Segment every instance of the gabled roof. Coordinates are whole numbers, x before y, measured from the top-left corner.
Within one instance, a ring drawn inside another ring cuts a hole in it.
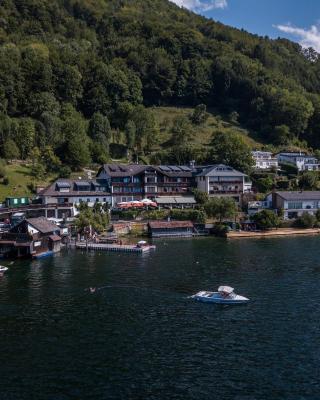
[[[76,196],[101,196],[108,195],[108,192],[97,191],[96,188],[98,186],[107,186],[102,184],[98,184],[96,180],[86,180],[82,181],[69,179],[59,179],[47,187],[38,193],[39,196],[69,197]],[[89,186],[90,187],[90,191],[80,191],[76,189],[81,188],[85,188]],[[60,188],[65,189],[69,189],[69,192],[63,191],[59,191]]]
[[[215,165],[201,167],[197,167],[198,172],[195,176],[241,176],[243,177],[248,175],[238,171],[231,167],[223,164],[217,164]]]
[[[59,230],[59,227],[44,217],[40,217],[36,218],[30,218],[26,219],[26,222],[30,225],[37,230],[42,233],[49,233],[54,232]]]
[[[312,200],[316,200],[320,201],[320,191],[276,191],[275,194],[287,201],[293,201]]]

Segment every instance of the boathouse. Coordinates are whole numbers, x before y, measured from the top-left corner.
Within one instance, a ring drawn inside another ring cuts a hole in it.
[[[24,220],[12,228],[11,228],[9,232],[5,232],[0,235],[0,254],[5,257],[39,257],[48,254],[60,251],[61,243],[60,231],[59,227],[43,217],[31,218]]]
[[[166,237],[189,237],[193,236],[194,230],[194,224],[190,221],[150,221],[148,225],[148,232],[150,236],[155,238]]]

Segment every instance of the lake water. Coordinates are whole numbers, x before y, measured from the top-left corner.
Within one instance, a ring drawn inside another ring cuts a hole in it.
[[[297,238],[255,239],[230,241],[212,238],[158,241],[156,251],[147,255],[100,253],[84,253],[70,249],[54,257],[36,261],[20,261],[15,263],[0,281],[0,399],[4,400],[137,399],[171,400],[212,399],[227,400],[320,399],[320,237],[298,237]],[[223,307],[195,302],[187,297],[202,289],[215,289],[221,284],[228,284],[252,300],[248,305]],[[86,290],[90,285],[100,288],[94,295]]]

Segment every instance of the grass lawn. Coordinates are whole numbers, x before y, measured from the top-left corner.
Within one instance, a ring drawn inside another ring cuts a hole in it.
[[[243,138],[245,142],[253,148],[261,148],[261,143],[255,140],[255,134],[237,124],[231,123],[225,118],[213,110],[208,110],[209,117],[205,123],[198,126],[194,126],[194,129],[191,142],[195,146],[205,147],[209,144],[214,133],[218,131],[224,131],[226,132],[231,131],[239,133]],[[159,125],[160,129],[160,136],[159,147],[165,148],[171,146],[168,142],[171,136],[170,131],[171,126],[174,119],[179,116],[184,116],[188,117],[193,112],[193,108],[175,107],[153,107],[152,110]]]
[[[32,196],[30,185],[39,185],[37,186],[48,185],[56,177],[52,175],[46,176],[46,179],[42,181],[38,181],[30,175],[30,167],[26,165],[16,164],[6,166],[6,175],[9,179],[9,183],[7,186],[0,182],[0,201],[4,201],[5,197],[16,196],[18,197],[23,196]]]

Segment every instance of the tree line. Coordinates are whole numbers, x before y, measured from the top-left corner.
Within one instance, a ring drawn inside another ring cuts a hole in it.
[[[159,127],[149,107],[161,105],[177,105],[195,107],[201,104],[230,115],[244,125],[258,132],[262,140],[279,145],[285,145],[295,140],[303,140],[315,147],[320,147],[320,61],[317,53],[311,49],[303,50],[299,45],[284,39],[271,40],[231,28],[179,8],[165,0],[59,0],[54,2],[46,0],[3,0],[0,9],[0,156],[8,158],[29,158],[36,146],[42,159],[46,159],[46,153],[51,152],[61,163],[75,169],[87,164],[90,160],[101,163],[108,159],[110,143],[116,141],[114,136],[121,135],[127,147],[134,152],[147,153],[155,146],[159,135]],[[188,136],[183,136],[183,143],[177,147],[176,159],[188,157]],[[173,140],[179,141],[179,121],[173,129]],[[201,109],[192,122],[201,123]]]

